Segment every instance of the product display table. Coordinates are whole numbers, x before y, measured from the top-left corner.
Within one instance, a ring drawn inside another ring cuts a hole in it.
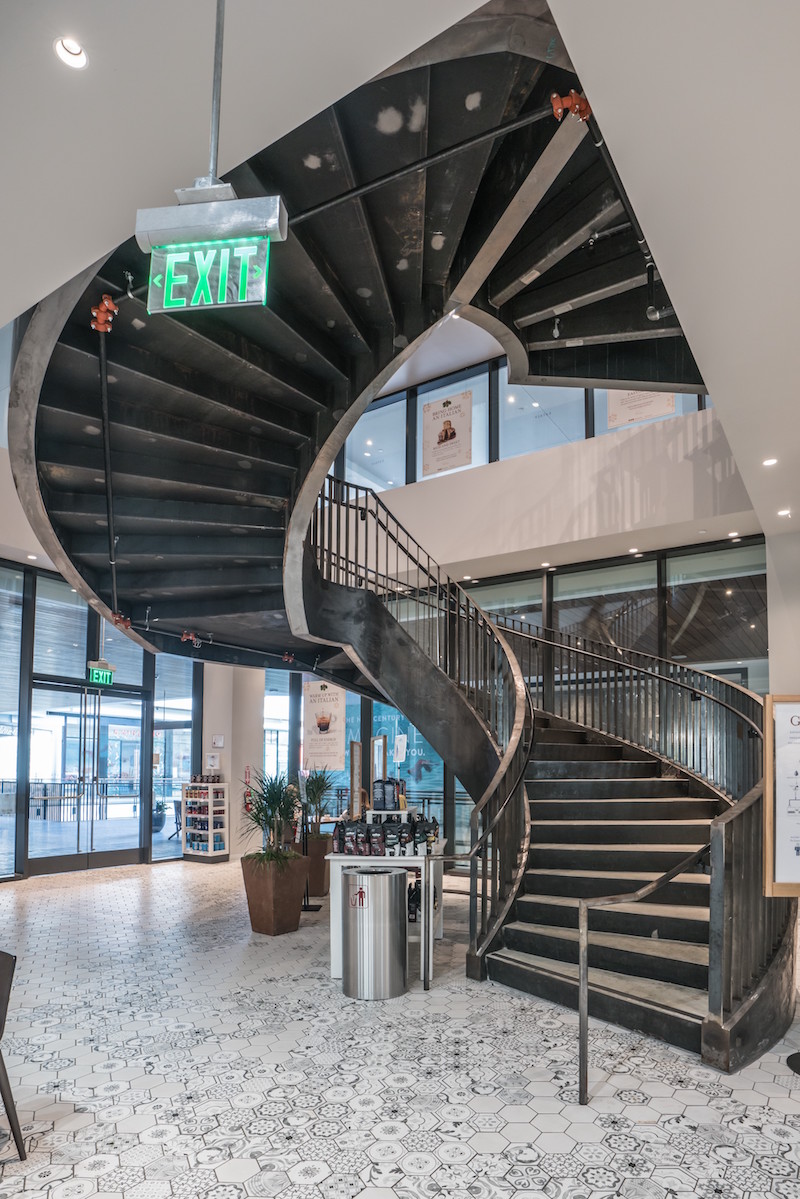
[[[367,856],[333,853],[326,856],[330,864],[330,949],[332,978],[342,978],[342,927],[341,914],[342,892],[342,870],[346,867],[371,868],[398,867],[413,871],[420,870],[421,890],[420,920],[417,926],[420,931],[420,977],[427,989],[433,973],[433,940],[443,938],[443,855],[445,844],[441,839],[435,844],[433,855],[416,855],[411,857]],[[434,905],[435,896],[438,900],[438,908]]]

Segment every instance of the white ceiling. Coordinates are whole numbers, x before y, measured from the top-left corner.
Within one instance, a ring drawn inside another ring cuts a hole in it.
[[[175,203],[173,189],[207,173],[215,0],[134,0],[2,0],[0,7],[0,143],[5,175],[0,203],[0,327],[132,235],[137,207]],[[225,31],[219,169],[228,170],[400,59],[477,7],[475,0],[404,0],[401,5],[382,0],[227,0]],[[87,50],[89,65],[83,72],[66,68],[56,58],[52,45],[59,36],[75,37]]]
[[[713,401],[761,525],[767,537],[786,533],[791,521],[777,516],[778,509],[792,508],[795,528],[800,522],[800,436],[796,412],[800,362],[800,286],[797,199],[800,194],[800,167],[796,123],[786,102],[793,90],[800,33],[800,5],[789,0],[668,0],[551,0],[551,9],[649,243]],[[760,465],[767,456],[780,459],[774,468]]]

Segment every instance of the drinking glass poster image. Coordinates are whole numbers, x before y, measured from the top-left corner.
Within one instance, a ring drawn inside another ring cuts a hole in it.
[[[423,405],[422,435],[423,441],[423,476],[425,477],[456,468],[470,465],[472,458],[472,390],[463,392]]]
[[[303,682],[303,768],[307,770],[326,769],[333,772],[343,770],[345,765],[345,709],[346,691],[326,682]]]

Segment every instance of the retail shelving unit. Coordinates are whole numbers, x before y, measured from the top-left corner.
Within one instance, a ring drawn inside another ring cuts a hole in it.
[[[190,860],[224,861],[229,860],[229,807],[228,784],[220,783],[185,783],[182,788],[182,836],[183,856]]]

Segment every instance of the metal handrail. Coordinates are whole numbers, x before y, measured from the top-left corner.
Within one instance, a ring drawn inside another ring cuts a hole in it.
[[[746,692],[739,707],[734,692],[725,697],[689,682],[579,646],[552,640],[551,634],[541,634],[505,627],[530,689],[539,701],[535,706],[598,729],[658,755],[706,781],[731,802],[744,796],[762,776],[763,738],[763,705],[760,698]]]
[[[756,692],[736,682],[678,660],[659,656],[615,643],[601,641],[581,635],[573,634],[548,626],[536,625],[537,629],[550,640],[578,649],[587,648],[596,653],[613,650],[616,655],[624,655],[628,659],[639,658],[650,664],[655,663],[674,671],[690,674],[707,681],[706,686],[721,686],[742,694],[759,706],[763,705],[762,697]],[[524,636],[530,635],[530,629],[526,630],[521,619],[501,614],[489,613],[496,625]],[[666,673],[650,665],[644,665],[644,669],[661,674]],[[702,682],[698,681],[696,689],[703,690]]]
[[[661,889],[679,875],[697,865],[710,852],[711,844],[707,843],[654,880],[631,893],[578,899],[578,938],[579,960],[578,983],[579,1043],[579,1104],[588,1105],[588,960],[589,940],[588,915],[590,910],[641,901]]]
[[[524,791],[524,773],[533,739],[533,714],[522,673],[504,634],[462,588],[444,572],[371,490],[327,477],[317,499],[306,540],[323,580],[336,584],[369,590],[382,602],[435,666],[443,671],[466,698],[492,739],[500,761],[491,781],[477,801],[470,815],[470,952],[480,959],[485,954],[521,878],[519,863],[520,848],[528,843],[530,817]]]

